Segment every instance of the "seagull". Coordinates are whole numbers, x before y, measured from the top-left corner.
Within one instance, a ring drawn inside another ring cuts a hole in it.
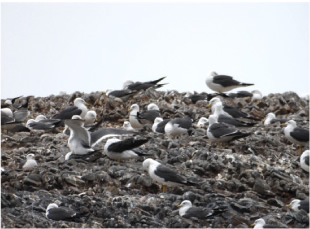
[[[213,141],[222,142],[227,142],[235,140],[249,136],[252,133],[244,133],[232,126],[228,125],[224,123],[218,123],[217,120],[216,116],[212,115],[210,115],[209,118],[209,125],[207,131],[207,137]]]
[[[258,90],[253,90],[252,93],[253,95],[251,100],[253,101],[257,100],[261,100],[263,97],[262,93]]]
[[[222,103],[216,103],[212,106],[214,107],[214,111],[213,116],[214,114],[217,118],[218,122],[224,123],[238,127],[251,127],[255,125],[255,123],[249,123],[238,120],[232,117],[230,116],[232,115],[226,115],[229,113],[227,113],[223,110],[223,106]]]
[[[35,159],[34,160],[35,155],[33,154],[28,154],[26,158],[27,159],[25,163],[22,168],[26,170],[30,170],[37,166],[38,165]]]
[[[76,212],[75,212],[71,209],[63,207],[58,207],[58,205],[54,203],[50,203],[52,204],[49,204],[46,210],[46,216],[48,219],[57,220],[68,220],[73,218],[76,216]]]
[[[8,124],[6,123],[11,123],[15,122],[15,120],[12,110],[9,108],[1,108],[1,125]]]
[[[144,156],[147,155],[133,150],[135,148],[141,146],[141,145],[146,143],[149,139],[138,139],[130,138],[123,140],[121,140],[114,138],[110,139],[108,139],[104,147],[104,151],[109,158],[116,160],[120,163],[120,160],[127,159],[136,158],[140,156]]]
[[[95,150],[91,148],[91,143],[90,134],[86,128],[84,126],[84,120],[82,120],[80,116],[76,115],[75,115],[69,120],[65,120],[65,125],[69,126],[70,132],[70,136],[68,140],[68,145],[71,151],[70,157],[72,153],[73,154],[84,155],[94,151]]]
[[[87,110],[85,117],[84,116],[85,122],[85,127],[92,124],[96,121],[97,115],[95,111],[91,110],[89,110],[88,112]]]
[[[138,117],[139,113],[139,106],[137,104],[133,104],[133,106],[132,104],[129,110],[130,114],[129,112],[129,121],[131,125],[134,129],[139,129],[143,128],[143,124],[139,121]]]
[[[145,125],[146,124],[153,124],[156,118],[161,116],[159,108],[156,104],[152,103],[147,106],[147,110],[137,114],[137,119],[138,117],[139,122]]]
[[[179,206],[178,204],[179,211],[179,215],[182,217],[186,218],[190,218],[194,217],[200,219],[206,219],[212,215],[214,211],[211,209],[199,207],[193,207],[191,201],[187,200],[184,200]]]
[[[171,120],[166,124],[164,129],[166,134],[169,136],[176,136],[181,135],[186,133],[190,134],[190,129],[192,126],[192,119],[185,117],[187,118],[176,118]]]
[[[124,89],[128,89],[134,91],[146,90],[147,89],[152,87],[155,88],[159,88],[165,85],[166,84],[158,84],[160,81],[166,78],[166,76],[164,77],[162,77],[157,80],[144,82],[137,82],[129,81],[129,80],[124,83],[123,88]]]
[[[290,120],[285,123],[281,125],[285,127],[284,129],[284,133],[287,139],[291,142],[299,145],[299,151],[301,154],[302,147],[300,146],[307,146],[309,143],[309,130],[298,127],[297,126],[296,122],[294,120]]]
[[[29,119],[26,124],[26,127],[32,130],[47,130],[55,128],[61,121],[60,119],[48,119],[43,115],[39,115],[35,118],[37,119]]]
[[[246,91],[239,91],[235,93],[229,93],[228,96],[232,98],[242,98],[247,97],[251,97],[254,95],[250,92]]]
[[[309,150],[305,150],[307,151],[304,151],[300,157],[300,164],[302,169],[308,172],[309,172]]]
[[[156,119],[155,117],[154,123],[152,127],[152,131],[156,133],[165,134],[165,128],[166,124],[171,120],[169,119],[165,119],[164,121],[161,117],[157,117]]]
[[[282,228],[281,226],[277,225],[266,224],[265,220],[262,218],[258,218],[260,219],[255,220],[254,224],[251,224],[251,227],[254,227],[254,229],[272,228]]]
[[[148,171],[149,176],[154,180],[159,183],[163,184],[163,192],[166,192],[167,186],[172,186],[183,185],[192,186],[195,184],[186,180],[186,179],[179,175],[173,170],[169,168],[150,158],[149,158],[143,161],[143,168]]]
[[[131,125],[129,121],[124,121],[123,125],[123,129],[130,131],[135,131],[135,130]]]
[[[212,106],[211,107],[211,109],[213,113],[216,111],[216,106],[219,106],[218,111],[219,113],[227,116],[233,118],[243,118],[257,121],[260,119],[255,118],[244,112],[243,112],[236,108],[232,106],[224,104],[222,102],[219,98],[215,97],[210,100],[209,103],[208,107]],[[223,106],[220,106],[221,104]],[[220,105],[218,105],[219,103]]]
[[[136,94],[137,92],[138,91],[134,91],[126,89],[124,90],[107,90],[105,94],[109,97],[112,98],[121,100],[121,102],[126,100],[132,95]]]
[[[267,126],[271,124],[279,121],[280,123],[284,123],[288,120],[283,119],[279,119],[275,117],[277,116],[273,113],[271,111],[270,114],[269,112],[264,120],[264,126]]]
[[[80,118],[85,118],[85,116],[88,110],[86,106],[88,104],[81,98],[76,98],[74,101],[74,106],[70,107],[65,109],[59,113],[53,116],[53,119],[59,119],[63,120],[67,119],[71,119],[73,115],[78,115],[82,117]]]
[[[209,120],[205,117],[201,117],[198,121],[198,122],[196,126],[199,128],[205,127],[209,122]]]
[[[241,83],[233,79],[233,77],[225,75],[219,75],[215,72],[211,72],[210,76],[208,78],[207,76],[206,82],[207,86],[212,90],[221,93],[226,92],[239,87],[251,86],[255,84]]]
[[[290,204],[287,206],[289,207],[294,211],[304,210],[305,211],[308,213],[309,213],[309,199],[307,200],[303,200],[295,199],[293,200],[292,200]]]

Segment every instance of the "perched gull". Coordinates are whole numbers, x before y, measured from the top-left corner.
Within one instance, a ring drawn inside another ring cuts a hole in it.
[[[308,172],[309,172],[309,150],[305,150],[307,151],[304,151],[300,157],[300,164],[302,169]]]
[[[63,120],[67,119],[71,119],[73,115],[78,115],[82,117],[80,118],[84,118],[88,110],[85,104],[87,103],[81,98],[76,98],[74,101],[74,106],[70,107],[65,109],[59,113],[53,116],[53,119],[59,119]]]
[[[179,175],[173,170],[167,167],[152,159],[149,158],[143,161],[143,168],[148,171],[148,173],[152,179],[159,183],[163,184],[163,192],[166,192],[166,186],[170,186],[185,185],[190,186],[194,185],[194,184],[186,180],[186,179]]]
[[[295,144],[299,145],[299,150],[301,154],[302,147],[300,146],[307,146],[309,143],[309,130],[298,127],[297,126],[296,122],[294,120],[290,120],[285,123],[281,125],[285,127],[284,129],[284,133],[287,139],[291,142]]]
[[[131,125],[129,121],[124,121],[123,125],[123,129],[124,129],[128,131],[134,131],[135,130]]]
[[[139,106],[137,104],[133,104],[133,106],[132,104],[129,110],[130,114],[129,112],[129,121],[132,127],[136,129],[139,129],[143,128],[143,124],[138,120],[139,110]]]
[[[188,118],[176,118],[171,120],[166,124],[164,129],[166,134],[169,136],[174,136],[181,135],[187,133],[189,134],[190,130],[190,129],[192,126],[192,119]]]
[[[305,211],[308,213],[309,213],[309,199],[307,200],[303,200],[295,199],[293,200],[292,200],[290,204],[287,206],[289,207],[294,211],[304,210]]]
[[[187,200],[184,200],[179,206],[178,204],[179,211],[179,215],[182,217],[186,218],[190,218],[194,217],[200,219],[205,219],[212,215],[213,215],[213,210],[211,209],[199,207],[193,207],[191,201]]]
[[[3,125],[9,123],[15,122],[15,120],[12,110],[9,108],[1,108],[1,125]]]
[[[165,128],[166,124],[171,120],[168,119],[164,120],[160,117],[157,117],[154,121],[154,123],[152,127],[152,131],[156,133],[166,134],[165,133]]]
[[[219,113],[227,116],[233,118],[243,118],[257,121],[260,119],[255,118],[244,112],[243,112],[236,108],[232,106],[224,104],[222,102],[219,98],[215,97],[209,101],[209,108],[211,105],[211,109],[214,114],[215,111],[217,106],[219,106]],[[221,104],[223,106],[220,106]],[[218,105],[219,103],[220,105]]]
[[[26,170],[30,170],[37,166],[37,163],[35,159],[34,160],[35,155],[33,154],[28,154],[26,158],[27,159],[25,163],[22,168]]]
[[[209,122],[207,118],[206,117],[202,117],[198,120],[197,127],[200,128],[205,127]]]
[[[278,122],[283,123],[287,121],[288,120],[283,119],[279,119],[275,117],[277,116],[273,113],[271,111],[270,114],[269,112],[264,120],[264,126],[267,126],[273,123]]]
[[[136,158],[140,156],[143,156],[148,155],[132,150],[146,143],[149,139],[138,139],[130,138],[123,140],[121,140],[114,138],[110,139],[108,139],[104,147],[104,151],[109,158],[120,161],[121,160],[126,159]]]
[[[253,90],[252,93],[253,95],[251,100],[253,101],[257,100],[261,100],[263,97],[262,93],[258,90]]]
[[[266,224],[265,220],[262,218],[258,218],[260,219],[255,220],[254,224],[251,224],[251,228],[252,227],[255,229],[271,228],[283,228],[279,225],[276,225]]]
[[[147,110],[137,114],[137,117],[140,122],[140,123],[145,124],[153,124],[156,118],[161,116],[159,108],[156,104],[152,103],[147,106]]]
[[[241,83],[233,79],[233,77],[225,75],[219,75],[215,72],[211,72],[210,76],[206,78],[206,83],[209,88],[214,91],[221,93],[229,91],[235,88],[249,86],[251,86],[255,84]]]
[[[16,104],[14,104],[16,100],[22,97],[23,96],[18,96],[18,97],[6,99],[2,105],[1,103],[1,108],[5,108],[11,106],[15,107],[13,106]]]
[[[50,203],[52,204],[49,204],[46,210],[46,216],[48,219],[57,220],[68,220],[73,218],[76,216],[76,212],[75,212],[71,209],[63,207],[58,207],[58,205],[54,203]]]
[[[89,110],[88,112],[87,110],[85,117],[84,116],[85,122],[85,127],[92,124],[96,121],[97,115],[95,111],[91,110]]]
[[[229,115],[223,110],[223,106],[222,103],[217,103],[213,105],[215,111],[214,111],[213,115],[214,115],[217,117],[217,121],[223,123],[224,123],[238,127],[251,127],[255,125],[255,123],[250,123],[244,122],[240,120],[234,118]]]
[[[128,99],[131,95],[133,95],[137,93],[137,91],[134,91],[126,89],[124,90],[107,90],[105,94],[109,97],[112,98],[116,99],[120,99],[120,103],[121,102]]]
[[[152,87],[155,88],[159,88],[165,85],[166,84],[157,84],[166,77],[163,77],[157,80],[144,82],[135,82],[129,81],[129,80],[124,83],[123,88],[124,89],[129,89],[133,91],[136,91],[145,90]]]
[[[27,127],[32,130],[47,130],[55,128],[57,124],[61,122],[61,120],[59,119],[48,119],[43,115],[38,115],[35,120],[33,119],[29,119],[26,124],[26,128]]]
[[[206,101],[212,99],[213,96],[217,96],[215,95],[208,94],[204,92],[200,93],[196,93],[196,91],[193,95],[191,92],[187,92],[184,96],[191,100],[193,104],[195,104],[199,101],[204,100]]]
[[[243,133],[239,131],[239,130],[232,126],[228,125],[224,123],[218,123],[217,120],[216,116],[212,115],[210,115],[209,118],[209,125],[207,130],[207,134],[208,138],[214,141],[221,142],[225,142],[232,141],[237,139],[246,137],[250,135],[252,133]]]

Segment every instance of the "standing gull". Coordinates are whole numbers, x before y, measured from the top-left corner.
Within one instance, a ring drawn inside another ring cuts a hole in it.
[[[219,112],[222,114],[232,118],[243,118],[257,121],[260,119],[255,118],[244,112],[243,112],[236,108],[232,106],[225,104],[223,104],[221,100],[219,98],[215,97],[210,100],[209,103],[208,107],[212,106],[211,107],[211,109],[214,114],[215,111],[217,106],[221,107],[220,108]],[[222,105],[223,106],[219,106],[218,104]]]
[[[216,116],[212,115],[210,115],[209,118],[209,125],[207,131],[207,137],[213,141],[220,142],[227,142],[235,140],[249,136],[252,133],[244,133],[239,131],[239,130],[232,126],[228,125],[224,123],[218,123],[217,120]]]
[[[129,112],[129,121],[132,127],[136,129],[140,129],[143,128],[143,124],[139,121],[138,117],[139,113],[139,106],[137,104],[133,104],[133,106],[132,104],[129,110],[130,114]]]
[[[309,143],[309,130],[298,127],[297,126],[296,122],[293,120],[289,120],[289,121],[281,125],[285,127],[284,129],[284,133],[287,139],[291,142],[295,144],[299,145],[299,151],[301,154],[302,147],[300,146],[307,146]]]
[[[114,138],[110,139],[108,139],[104,147],[104,151],[109,158],[120,161],[121,160],[125,159],[125,160],[138,157],[148,155],[132,150],[146,143],[149,139],[138,139],[130,138],[123,140],[121,140]]]
[[[214,91],[221,93],[229,91],[233,89],[241,87],[250,86],[254,85],[255,84],[241,83],[238,81],[233,79],[233,77],[225,75],[219,75],[215,72],[211,72],[210,76],[206,78],[206,83],[209,88]]]
[[[186,179],[179,175],[173,170],[167,167],[152,159],[149,158],[143,161],[143,168],[148,171],[148,173],[152,179],[159,183],[163,184],[163,192],[166,192],[166,186],[173,186],[182,185],[193,186],[194,184],[186,180]]]

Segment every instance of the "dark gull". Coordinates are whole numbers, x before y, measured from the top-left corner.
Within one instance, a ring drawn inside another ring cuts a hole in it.
[[[76,212],[71,209],[63,207],[58,207],[58,205],[54,203],[50,203],[52,204],[49,204],[46,210],[46,216],[48,219],[57,220],[55,221],[62,220],[68,220],[73,218],[76,216]]]
[[[165,128],[166,124],[171,120],[167,119],[163,120],[161,117],[157,117],[154,121],[154,123],[152,127],[152,131],[156,133],[166,134],[165,133]]]
[[[149,139],[140,139],[128,138],[124,140],[117,139],[115,138],[111,138],[113,139],[108,139],[104,147],[104,151],[109,158],[120,161],[121,160],[125,159],[125,160],[138,157],[148,155],[137,151],[132,150],[146,143]]]
[[[244,112],[243,112],[236,108],[232,106],[225,104],[224,105],[220,99],[216,97],[216,98],[211,99],[208,106],[211,106],[211,109],[213,113],[217,111],[215,110],[218,109],[219,114],[222,114],[232,118],[243,118],[257,121],[260,119],[255,118]]]
[[[304,151],[300,157],[300,164],[302,169],[308,172],[309,172],[309,150],[305,150],[307,151]]]
[[[225,75],[219,75],[215,72],[211,72],[210,76],[208,78],[207,76],[206,82],[207,86],[212,90],[221,93],[226,92],[239,87],[251,86],[255,84],[241,83],[238,81],[233,79],[233,77]]]
[[[53,119],[59,119],[63,120],[67,119],[71,119],[73,115],[78,115],[82,117],[80,118],[84,118],[88,110],[85,104],[87,103],[81,98],[76,98],[74,101],[74,106],[67,108],[63,110],[59,113],[53,116]]]
[[[252,133],[244,133],[232,126],[224,123],[218,123],[217,120],[216,116],[212,115],[210,115],[209,118],[209,125],[207,131],[207,137],[213,141],[220,142],[227,142],[232,141],[237,139],[246,137],[250,135]]]
[[[190,129],[192,126],[192,119],[191,119],[187,117],[185,118],[176,118],[171,120],[166,124],[164,129],[166,134],[170,137],[171,136],[176,136],[188,133],[189,135]]]
[[[29,119],[26,124],[26,128],[27,127],[32,130],[47,130],[55,128],[57,124],[61,122],[61,120],[59,119],[48,119],[43,115],[38,115],[35,120],[33,119]]]
[[[303,128],[297,127],[297,125],[295,121],[294,120],[290,120],[285,123],[281,125],[285,127],[284,129],[284,133],[287,139],[291,142],[295,144],[299,145],[299,151],[301,154],[302,147],[300,146],[307,146],[309,143],[309,130]]]
[[[139,121],[138,117],[139,113],[139,106],[137,104],[133,104],[133,106],[132,104],[129,110],[130,114],[129,112],[129,121],[132,127],[136,129],[140,129],[143,128],[143,124]]]
[[[199,207],[193,207],[191,201],[187,200],[184,200],[179,206],[178,204],[179,211],[179,215],[182,217],[186,218],[190,218],[194,217],[200,219],[205,219],[211,216],[211,214],[212,216],[214,211],[212,209]]]
[[[262,218],[255,220],[254,224],[251,224],[251,228],[252,227],[255,229],[271,228],[282,228],[282,226],[278,225],[276,225],[266,224],[265,220]]]
[[[166,192],[166,186],[173,186],[182,185],[193,186],[194,184],[188,181],[183,177],[179,175],[173,170],[167,167],[152,159],[149,158],[143,161],[143,168],[147,171],[150,177],[155,181],[159,183],[163,184],[163,192]]]
[[[144,82],[140,82],[126,81],[124,84],[123,89],[129,89],[133,91],[136,91],[145,90],[152,87],[155,88],[159,88],[165,85],[166,84],[157,84],[162,80],[166,78],[167,77],[162,77],[157,80]]]
[[[267,126],[274,123],[278,122],[283,123],[287,121],[286,119],[280,119],[276,118],[276,115],[274,113],[270,112],[270,114],[269,112],[264,120],[264,126]]]
[[[292,200],[290,204],[287,206],[289,207],[294,211],[304,210],[305,211],[308,213],[309,213],[309,200],[303,200],[296,199]]]

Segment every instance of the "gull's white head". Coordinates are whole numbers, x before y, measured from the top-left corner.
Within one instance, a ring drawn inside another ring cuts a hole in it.
[[[131,105],[131,106],[129,110],[131,112],[132,111],[139,112],[139,108],[138,104],[135,104]]]
[[[191,201],[187,200],[185,200],[183,201],[182,202],[179,206],[178,204],[178,207],[188,206],[186,207],[192,207],[192,205]]]
[[[213,76],[211,77],[216,76],[219,75],[214,71],[213,70],[210,74],[210,76]]]
[[[263,227],[266,223],[264,219],[262,218],[258,218],[260,219],[255,220],[254,225],[253,223],[254,228],[263,228]]]
[[[134,81],[128,80],[126,81],[125,81],[123,85],[123,89],[128,89],[128,86],[134,83],[132,82]]]
[[[272,120],[276,118],[275,114],[271,112],[269,113],[268,113],[264,121],[264,125],[266,126],[270,124]]]
[[[147,106],[147,110],[158,110],[159,111],[160,110],[159,107],[154,103],[152,103]]]
[[[81,105],[79,104],[84,104],[85,106],[86,102],[81,98],[76,98],[74,101],[74,105],[77,106]]]
[[[211,105],[212,106],[218,103],[222,103],[220,98],[216,97],[215,97],[213,98],[209,101],[210,106]]]
[[[87,111],[87,112],[84,119],[85,119],[87,125],[88,124],[94,123],[97,117],[97,116],[96,112],[91,110],[92,111]]]
[[[146,159],[143,161],[143,168],[146,170],[148,170],[150,166],[155,164],[156,165],[160,164],[160,163],[150,158]]]
[[[301,200],[297,199],[294,199],[294,201],[293,199],[289,205],[290,208],[294,211],[299,211],[298,206],[299,208]]]
[[[156,117],[154,121],[154,124],[158,124],[164,120],[160,117]]]
[[[33,154],[29,154],[26,156],[27,160],[34,159],[35,155]]]
[[[38,115],[35,119],[37,121],[46,120],[47,119],[45,115],[40,115],[42,114]]]

